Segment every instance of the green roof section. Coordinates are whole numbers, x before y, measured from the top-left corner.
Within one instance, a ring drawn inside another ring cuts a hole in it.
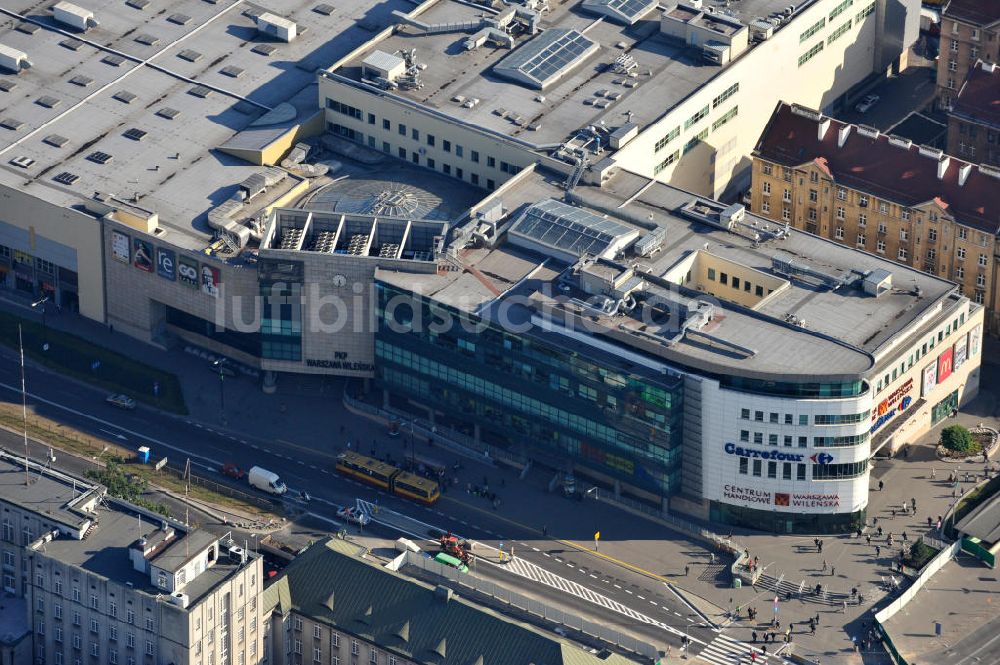
[[[281,577],[264,592],[265,608],[276,608],[282,615],[291,611],[376,644],[381,649],[422,664],[437,665],[623,665],[634,662],[616,653],[602,659],[568,641],[474,604],[440,588],[409,578],[364,559],[366,549],[343,540],[331,538],[312,545],[290,563]]]

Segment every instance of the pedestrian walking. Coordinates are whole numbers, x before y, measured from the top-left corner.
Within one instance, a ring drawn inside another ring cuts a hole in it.
[[[826,560],[824,559],[822,563],[822,572],[825,573],[826,573],[828,565]]]
[[[833,565],[831,565],[831,570],[830,574],[831,576],[835,576],[835,566]]]
[[[868,546],[872,545],[871,544],[871,536],[870,534],[866,534],[866,541]],[[930,518],[928,518],[928,522],[930,523]]]
[[[686,564],[684,568],[684,573],[685,577],[689,575],[689,572],[690,566]]]
[[[762,655],[766,660],[767,656],[767,645],[762,645],[761,650]]]
[[[880,479],[878,485],[880,493],[882,490],[883,492],[884,486],[884,481]]]
[[[936,472],[935,468],[932,467],[930,474],[930,476],[932,480],[936,478]]]
[[[877,558],[880,557],[881,549],[882,548],[878,545],[876,545],[875,548],[876,556]]]
[[[879,526],[877,530],[877,533],[878,537],[882,537],[883,533],[883,530],[881,526]]]
[[[842,606],[842,613],[846,613],[848,604],[846,600],[844,600]]]
[[[917,508],[917,504],[916,499],[911,497],[910,502],[910,504],[915,515]]]
[[[823,540],[821,539],[819,540],[818,551],[820,553],[822,553],[823,549]]]
[[[815,636],[816,632],[816,626],[814,623],[810,623],[810,634]]]
[[[908,506],[909,506],[908,502],[904,500],[902,504],[902,512],[905,514],[909,513],[908,512]]]
[[[895,519],[896,515],[896,510],[897,509],[893,508],[891,510],[891,516],[893,520]]]
[[[933,524],[933,520],[931,516],[928,516],[927,519],[927,524],[928,528],[932,528]]]
[[[755,643],[757,642],[758,636],[757,632],[754,629],[751,634],[752,638],[752,642]]]
[[[901,535],[902,539],[904,542],[908,542],[908,538],[907,533],[906,531],[903,531]]]

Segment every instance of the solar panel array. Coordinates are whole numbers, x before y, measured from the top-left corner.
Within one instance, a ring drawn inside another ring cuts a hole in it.
[[[579,256],[586,254],[600,255],[619,237],[636,232],[633,228],[611,219],[605,218],[583,209],[564,204],[549,198],[528,208],[521,219],[509,230],[512,236],[519,236],[540,244]]]
[[[566,73],[572,68],[580,64],[595,51],[599,48],[598,44],[577,30],[552,28],[546,30],[518,48],[496,65],[495,69],[498,74],[529,83],[538,88],[543,88]]]
[[[603,15],[625,24],[630,25],[636,22],[657,6],[657,0],[584,0],[583,5],[584,9]]]

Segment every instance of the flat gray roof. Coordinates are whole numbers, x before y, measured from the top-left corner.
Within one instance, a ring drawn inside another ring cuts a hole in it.
[[[33,66],[17,75],[1,74],[0,79],[16,85],[8,92],[0,91],[0,117],[17,119],[22,125],[16,130],[0,128],[0,182],[59,205],[75,206],[98,191],[129,200],[137,196],[139,206],[157,212],[170,242],[193,249],[203,248],[211,234],[204,221],[207,211],[231,196],[241,181],[262,168],[213,150],[230,141],[247,146],[263,143],[292,122],[250,128],[269,108],[292,108],[299,117],[319,111],[314,72],[364,43],[394,10],[413,7],[404,0],[364,0],[333,6],[330,13],[315,10],[320,3],[283,0],[267,3],[267,11],[298,23],[298,38],[287,44],[258,35],[252,16],[265,10],[251,2],[175,0],[141,9],[108,0],[80,0],[77,4],[93,11],[100,25],[84,33],[68,33],[43,6],[29,0],[10,0],[1,9],[0,43],[25,52]],[[78,177],[71,185],[53,180],[63,171]],[[18,156],[36,161],[27,169],[9,163]],[[104,165],[87,158],[97,151],[112,156]],[[215,88],[204,98],[190,94],[199,85]],[[60,148],[44,139],[55,134],[67,140]],[[132,128],[146,133],[139,141],[123,135]]]
[[[549,3],[550,11],[541,14],[541,27],[580,31],[601,47],[599,52],[543,90],[502,78],[495,66],[516,54],[531,37],[518,36],[513,50],[486,45],[466,52],[461,43],[479,29],[471,27],[466,31],[432,32],[392,19],[401,25],[391,36],[373,43],[333,72],[360,83],[362,62],[376,49],[391,54],[401,50],[416,49],[416,61],[427,66],[420,73],[422,89],[381,91],[423,105],[464,123],[539,145],[565,141],[589,125],[602,124],[612,129],[626,123],[630,113],[631,121],[644,128],[720,73],[723,68],[706,63],[699,52],[659,34],[660,11],[652,11],[632,26],[618,25],[580,8],[581,3]],[[474,27],[487,12],[486,8],[455,0],[439,0],[415,18],[427,25],[464,23]],[[744,0],[730,4],[706,0],[704,6],[714,8],[720,15],[734,17],[746,24],[756,17],[766,17],[790,5],[786,0]],[[638,62],[638,76],[633,79],[614,73],[609,66],[624,49]],[[454,98],[480,100],[473,108],[466,108]],[[627,80],[636,87],[622,85]]]
[[[28,475],[31,484],[25,485],[24,464],[11,460],[6,453],[0,455],[0,500],[10,503],[37,514],[41,519],[62,524],[79,531],[91,517],[69,506],[70,502],[88,493],[97,492],[97,486],[82,482],[75,482],[70,478],[48,473],[39,474],[34,468]]]
[[[989,546],[1000,540],[1000,497],[994,496],[962,519],[957,525],[957,529],[963,533],[978,538]]]
[[[706,201],[694,194],[621,170],[601,187],[578,186],[570,196],[577,204],[647,234],[653,227],[664,234],[663,248],[650,258],[620,257],[619,262],[659,277],[692,252],[703,251],[790,283],[750,309],[721,299],[721,310],[704,329],[713,341],[690,334],[669,345],[652,342],[640,321],[625,315],[597,317],[615,336],[614,342],[678,364],[708,372],[731,373],[759,377],[812,377],[812,381],[863,376],[875,370],[880,349],[901,332],[914,333],[916,321],[941,304],[941,317],[954,316],[960,301],[955,284],[870,254],[791,229],[785,238],[765,238],[756,243],[744,232],[749,228],[780,230],[774,222],[746,213],[742,235],[684,217],[679,210],[693,200]],[[569,265],[557,259],[518,248],[508,242],[495,249],[466,249],[459,254],[462,261],[476,270],[425,275],[379,270],[376,279],[417,291],[463,310],[484,313],[499,311],[492,306],[512,294],[531,298],[544,294],[543,302],[564,312],[571,312],[552,298],[561,294],[556,282]],[[510,219],[543,196],[564,197],[557,183],[540,170],[498,194]],[[832,290],[806,272],[790,278],[776,271],[776,262],[792,262],[799,268],[837,280],[855,281],[861,272],[883,270],[893,273],[894,289],[878,298],[862,293],[859,283]],[[742,358],[736,348],[752,348],[754,355]],[[655,293],[662,288],[648,282],[646,291]],[[793,315],[803,326],[788,320]]]

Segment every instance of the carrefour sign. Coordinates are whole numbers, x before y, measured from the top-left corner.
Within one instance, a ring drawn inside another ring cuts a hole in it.
[[[777,450],[761,450],[742,447],[730,442],[725,444],[724,450],[727,454],[756,459],[771,460],[794,462],[801,462],[804,458],[804,454],[791,453],[787,453]]]

